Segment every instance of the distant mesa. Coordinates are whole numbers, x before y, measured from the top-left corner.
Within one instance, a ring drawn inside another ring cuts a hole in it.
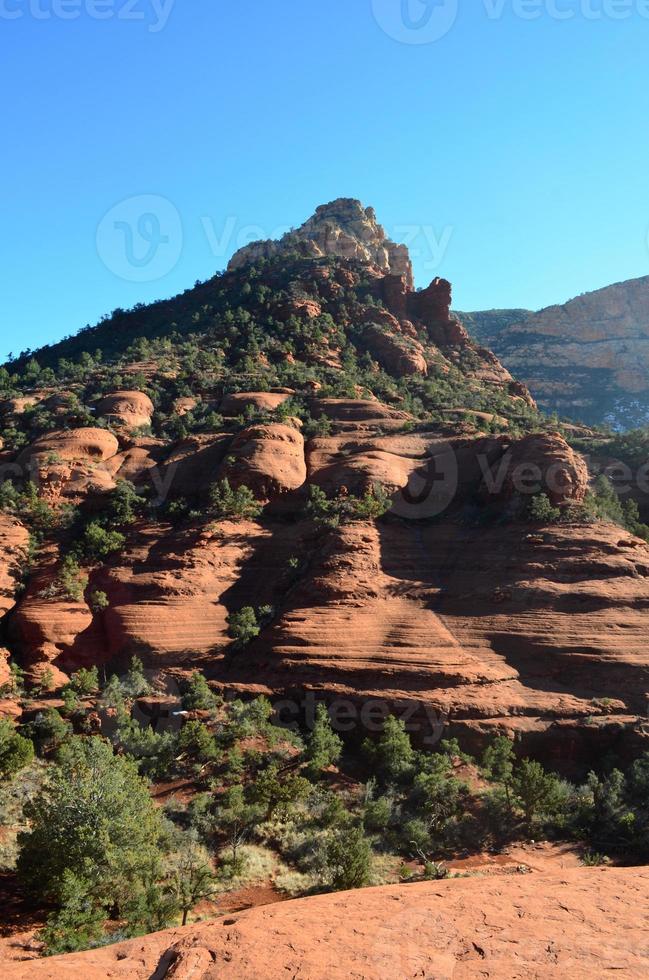
[[[537,313],[521,310],[494,310],[458,315],[475,339],[489,347],[512,373],[526,383],[542,409],[591,425],[609,423],[618,429],[644,426],[649,418],[649,276],[615,284],[580,296],[563,305],[551,306]]]

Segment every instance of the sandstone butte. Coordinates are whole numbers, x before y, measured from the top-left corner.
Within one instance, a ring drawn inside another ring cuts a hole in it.
[[[488,412],[468,426],[459,415],[437,424],[418,423],[408,411],[362,392],[347,398],[322,396],[310,379],[303,388],[312,417],[327,420],[327,434],[304,436],[298,419],[276,418],[296,388],[196,390],[185,409],[173,400],[172,414],[204,404],[226,420],[224,430],[169,440],[142,433],[142,422],[155,420],[156,407],[146,394],[121,388],[95,402],[90,411],[103,425],[73,425],[42,434],[16,456],[16,463],[38,473],[43,497],[54,506],[78,503],[100,514],[103,497],[122,479],[192,497],[217,480],[248,486],[266,509],[263,520],[224,522],[215,533],[208,520],[178,526],[142,519],[130,529],[122,551],[92,570],[86,596],[75,601],[50,589],[59,564],[58,544],[46,547],[13,609],[26,532],[12,516],[2,516],[0,543],[7,558],[4,590],[5,636],[34,681],[50,670],[59,685],[77,667],[122,661],[137,653],[151,669],[200,666],[211,679],[232,690],[286,693],[299,688],[358,699],[381,698],[407,705],[426,727],[435,712],[476,750],[496,731],[519,735],[525,748],[570,766],[593,751],[613,747],[630,756],[647,740],[646,692],[649,688],[646,597],[649,551],[645,543],[611,524],[536,527],[509,521],[517,497],[513,479],[520,466],[534,467],[553,505],[562,508],[582,502],[590,479],[585,463],[556,432],[515,436],[480,431]],[[533,412],[535,403],[489,351],[476,346],[451,311],[451,284],[437,278],[426,290],[414,291],[407,250],[388,241],[372,210],[343,199],[321,208],[304,226],[278,242],[249,245],[234,257],[224,278],[237,291],[250,263],[263,256],[302,251],[299,285],[323,309],[338,312],[341,293],[379,296],[382,306],[357,305],[350,331],[372,325],[368,349],[398,376],[410,376],[421,350],[426,371],[450,377],[460,364],[469,387],[498,393],[504,405]],[[360,494],[374,484],[393,497],[397,522],[356,521],[324,535],[301,515],[311,485],[328,492]],[[232,658],[226,616],[244,605],[272,605],[276,615],[242,658]],[[412,511],[409,492],[444,474],[450,459],[448,496],[428,522],[430,501]],[[40,403],[64,412],[70,395],[47,390],[3,407],[17,421],[26,405]],[[284,298],[298,293],[293,285],[283,290],[281,304],[309,321],[314,312]],[[264,419],[228,433],[227,419],[263,412]],[[92,589],[106,592],[109,607],[93,614],[86,597]],[[481,505],[496,513],[496,523],[473,520]],[[160,316],[166,323],[179,302],[160,304]],[[297,582],[286,571],[294,556],[301,557]],[[334,268],[321,264],[322,254],[341,260]],[[272,272],[270,292],[287,283]],[[155,365],[140,362],[139,373],[155,372]],[[332,339],[329,358],[339,357]],[[325,342],[311,356],[321,358]]]
[[[647,748],[649,546],[616,525],[575,519],[555,526],[518,520],[517,468],[531,466],[551,505],[567,513],[584,501],[591,478],[583,458],[537,416],[534,399],[489,350],[477,345],[451,311],[451,284],[440,279],[415,292],[407,249],[388,241],[372,210],[345,199],[322,207],[304,226],[278,243],[255,243],[236,255],[223,277],[149,309],[160,336],[184,316],[192,323],[220,295],[238,295],[248,284],[252,309],[294,329],[295,337],[258,355],[258,364],[302,365],[290,384],[251,385],[249,365],[224,384],[221,374],[171,392],[166,416],[181,421],[203,411],[213,423],[174,435],[156,427],[161,405],[128,384],[128,377],[173,381],[173,369],[142,357],[120,367],[121,384],[80,406],[50,387],[5,401],[1,412],[18,427],[31,406],[45,406],[58,427],[36,435],[26,447],[2,452],[2,462],[38,477],[42,498],[56,509],[70,503],[99,516],[107,496],[124,478],[158,496],[182,497],[204,510],[209,485],[227,478],[233,488],[246,486],[265,509],[261,518],[212,522],[208,514],[175,524],[145,512],[125,530],[125,545],[105,561],[91,565],[85,594],[73,599],[56,585],[63,551],[56,534],[46,540],[23,587],[29,531],[14,514],[0,513],[0,612],[3,617],[0,681],[7,678],[6,644],[34,682],[48,675],[56,691],[79,666],[126,664],[135,653],[153,670],[201,669],[217,687],[245,694],[300,695],[306,692],[358,702],[381,699],[410,713],[423,746],[443,732],[476,752],[496,733],[518,736],[522,750],[569,772],[612,750],[624,761]],[[78,956],[6,967],[5,977],[310,977],[580,977],[648,975],[646,931],[647,871],[583,869],[552,877],[462,880],[327,896],[292,902]],[[391,497],[392,513],[383,521],[357,519],[325,531],[304,515],[309,487],[346,497],[361,495],[375,485]],[[243,606],[273,606],[274,614],[242,656],[234,656],[226,617]],[[423,386],[430,379],[458,394],[434,420],[422,421],[391,380]],[[322,387],[344,369],[346,334],[378,380],[381,397],[359,384],[333,394]],[[137,337],[139,310],[96,328],[97,347],[111,337]],[[301,398],[320,429],[311,433],[291,413],[290,398]],[[53,363],[78,341],[74,338],[44,353]],[[296,343],[311,324],[322,324],[316,343]],[[20,706],[0,700],[0,717],[16,717]],[[94,591],[106,593],[105,609],[90,608]],[[261,262],[254,291],[246,277],[252,263]],[[476,392],[491,410],[473,410]]]
[[[94,951],[21,964],[8,962],[3,970],[4,980],[172,980],[283,980],[286,976],[317,980],[407,980],[420,977],[434,980],[548,980],[600,980],[613,976],[630,980],[641,980],[649,974],[649,872],[645,869],[579,869],[548,876],[532,874],[483,879],[469,878],[415,885],[382,887],[320,896],[262,907],[181,929],[170,930]]]

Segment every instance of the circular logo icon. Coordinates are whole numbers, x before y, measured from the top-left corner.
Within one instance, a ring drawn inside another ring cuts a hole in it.
[[[458,467],[456,455],[452,449],[447,449],[429,458],[424,465],[411,474],[407,484],[395,497],[390,512],[400,517],[412,520],[421,520],[439,515],[447,509],[455,498],[458,485]]]
[[[176,207],[166,198],[154,195],[140,195],[123,200],[112,208],[102,219],[97,230],[96,241],[98,255],[106,267],[118,277],[131,282],[151,282],[162,278],[175,268],[181,254],[183,242],[182,220]]]
[[[388,36],[404,44],[418,45],[429,44],[441,39],[453,28],[458,15],[458,0],[372,0],[373,15],[381,28]]]

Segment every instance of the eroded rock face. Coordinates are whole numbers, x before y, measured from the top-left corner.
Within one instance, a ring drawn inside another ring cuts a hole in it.
[[[103,462],[116,454],[119,448],[118,440],[110,431],[101,428],[85,427],[76,429],[51,432],[40,437],[29,447],[22,452],[18,459],[18,464],[25,464],[36,458],[40,462],[48,457],[55,458],[74,463],[83,461],[94,462]]]
[[[307,473],[304,449],[304,438],[299,430],[290,425],[272,423],[248,428],[239,433],[231,443],[221,475],[227,478],[233,487],[244,485],[251,489],[258,499],[267,500],[286,492],[299,489],[305,482]]]
[[[62,498],[71,503],[79,503],[89,494],[106,492],[114,487],[115,482],[106,463],[114,457],[119,448],[118,440],[112,433],[104,429],[92,427],[50,432],[40,437],[19,455],[17,463],[23,470],[24,476],[32,480],[39,486],[42,495],[49,503],[56,503]]]
[[[284,251],[298,250],[307,256],[318,257],[333,255],[355,260],[375,267],[382,272],[404,276],[412,288],[412,269],[407,247],[390,242],[384,230],[378,223],[373,209],[363,207],[360,201],[352,199],[340,199],[318,208],[313,216],[297,230],[286,234],[280,241],[257,242],[245,247],[234,255],[227,268],[236,270],[261,258],[270,258]]]
[[[409,705],[426,725],[435,717],[479,752],[495,731],[520,736],[525,750],[540,754],[558,746],[558,766],[588,759],[592,751],[643,745],[644,692],[649,689],[649,662],[646,655],[646,582],[649,575],[649,547],[618,528],[602,525],[533,526],[501,521],[516,490],[512,474],[517,466],[534,465],[557,506],[580,502],[586,487],[585,465],[558,435],[540,435],[513,441],[508,435],[446,438],[433,431],[400,432],[408,415],[371,400],[313,398],[312,416],[329,415],[332,434],[304,441],[298,429],[278,424],[252,426],[234,436],[197,436],[183,442],[160,468],[175,494],[190,495],[227,475],[233,484],[249,485],[260,500],[287,500],[291,522],[271,514],[258,521],[209,522],[183,529],[140,524],[130,531],[125,549],[93,574],[90,588],[105,591],[110,604],[100,617],[93,617],[85,604],[39,595],[53,578],[35,576],[13,619],[14,640],[31,671],[51,665],[66,672],[91,662],[125,662],[136,653],[150,666],[202,665],[214,680],[244,691],[318,690],[362,701],[378,698]],[[329,494],[361,492],[378,483],[397,501],[405,486],[415,499],[423,486],[421,514],[416,509],[410,519],[346,524],[334,531],[321,531],[303,516],[305,486],[323,486]],[[273,605],[277,617],[241,658],[229,658],[228,613],[246,606]],[[450,456],[454,462],[453,490],[439,511],[425,509]],[[494,494],[495,523],[480,523],[478,501],[486,476],[501,481]],[[600,716],[592,704],[615,695],[614,711]],[[290,559],[304,559],[298,580],[290,577]],[[553,496],[552,466],[559,486]]]
[[[555,507],[564,507],[583,503],[589,484],[589,476],[586,464],[582,457],[573,451],[560,434],[529,435],[514,443],[504,456],[492,468],[490,479],[486,479],[483,491],[490,501],[512,499],[517,495],[530,496],[536,493],[545,493]]]
[[[84,599],[77,601],[61,594],[51,594],[53,584],[56,580],[57,569],[54,562],[47,561],[31,576],[27,591],[11,620],[10,633],[13,643],[19,647],[27,676],[31,683],[38,683],[47,670],[54,687],[62,687],[70,679],[62,668],[67,664],[71,669],[88,663],[102,663],[103,659],[101,645],[97,643],[97,636],[91,631],[93,616]]]
[[[290,396],[291,392],[238,392],[224,397],[219,410],[226,416],[236,416],[244,413],[246,409],[251,408],[260,412],[274,412],[278,407],[286,402]]]
[[[644,744],[645,691],[649,683],[649,665],[644,650],[646,576],[649,572],[649,547],[612,526],[546,528],[534,534],[513,525],[473,528],[451,521],[429,526],[408,521],[379,527],[362,523],[346,525],[330,535],[262,641],[228,672],[228,683],[267,685],[269,691],[311,688],[344,696],[360,704],[383,698],[408,706],[419,720],[413,737],[424,738],[441,721],[443,730],[481,751],[495,732],[521,737],[523,750],[546,755],[556,767],[567,769],[612,746],[629,757]],[[598,699],[609,699],[613,691],[619,704],[610,715],[594,707]]]
[[[369,313],[370,321],[363,332],[363,339],[373,357],[391,374],[397,377],[403,377],[420,374],[427,375],[428,367],[423,347],[417,340],[410,337],[403,332],[400,324],[392,317],[381,323],[372,322],[376,317],[376,313]]]
[[[397,422],[401,425],[412,418],[408,413],[386,406],[377,400],[361,399],[350,399],[318,398],[309,403],[313,416],[317,418],[322,415],[333,421],[343,423],[350,423],[377,421],[388,422]]]
[[[515,376],[526,383],[543,409],[592,424],[608,421],[626,427],[645,425],[649,406],[649,276],[617,284],[579,296],[564,305],[551,306],[537,313],[521,311],[496,311],[466,315],[466,321],[479,339],[490,347]]]
[[[110,420],[114,424],[121,425],[130,430],[136,429],[149,425],[154,411],[154,406],[149,396],[142,392],[129,390],[115,392],[103,398],[97,405],[97,414]]]
[[[227,621],[228,613],[244,606],[278,605],[286,586],[285,578],[288,559],[302,550],[305,528],[284,526],[282,533],[251,521],[224,521],[214,530],[162,530],[155,526],[142,528],[128,550],[95,578],[94,585],[107,593],[111,605],[104,615],[104,633],[108,656],[124,663],[134,654],[140,655],[148,666],[200,664],[206,669],[219,663],[230,643]]]
[[[411,977],[506,980],[516,977],[573,980],[610,975],[638,979],[649,972],[645,911],[649,897],[649,871],[635,868],[579,868],[552,874],[534,872],[486,878],[472,877],[402,886],[387,886],[312,897],[243,911],[227,918],[166,931],[97,950],[29,962],[29,976],[35,980],[99,980],[109,976],[121,980],[143,980],[154,976],[209,980],[249,978],[253,980],[283,980],[287,975],[307,977],[311,980],[347,980],[350,976],[376,980]],[[6,964],[5,980],[25,980],[24,964]]]
[[[27,551],[29,543],[29,533],[26,527],[18,520],[0,511],[0,619],[14,607],[20,579],[27,566]]]

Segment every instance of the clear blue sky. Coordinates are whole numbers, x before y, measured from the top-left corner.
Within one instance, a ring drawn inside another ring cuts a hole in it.
[[[411,0],[403,15],[400,0],[182,0],[161,12],[165,0],[0,0],[2,130],[6,147],[0,159],[3,199],[0,355],[60,338],[113,309],[173,294],[223,267],[250,224],[270,235],[282,226],[299,224],[323,201],[351,195],[371,204],[395,239],[415,235],[415,273],[420,286],[439,273],[453,280],[455,307],[467,310],[509,305],[537,308],[619,280],[649,274],[649,174],[649,4],[644,0],[554,0],[554,9],[572,11],[571,19],[557,20],[551,0],[539,0],[539,18],[524,20],[508,0],[458,0],[457,18],[443,38],[429,42],[425,32],[441,30],[455,0],[427,11],[421,0]],[[148,243],[159,234],[168,238],[155,263],[146,265]],[[129,223],[133,228],[135,264],[123,266]]]

